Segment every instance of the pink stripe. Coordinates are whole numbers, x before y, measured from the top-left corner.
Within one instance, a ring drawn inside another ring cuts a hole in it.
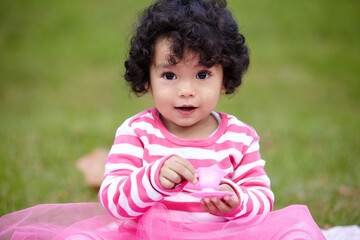
[[[219,164],[219,162],[215,160],[211,159],[202,160],[196,159],[187,159],[194,167],[196,169],[200,167],[209,167],[213,165]]]
[[[265,207],[264,209],[265,204],[263,200],[259,195],[257,192],[255,192],[251,191],[253,195],[255,195],[252,197],[251,197],[247,203],[246,208],[246,213],[243,215],[240,216],[245,217],[246,217],[250,215],[252,212],[254,208],[254,204],[253,206],[254,201],[254,197],[258,200],[259,204],[259,208],[256,214],[260,214],[264,213]],[[273,206],[273,200],[270,199],[265,193],[260,190],[262,194],[264,195],[269,202],[270,207],[270,211],[272,210]],[[248,189],[247,187],[242,187],[243,192],[248,195],[249,190]],[[250,197],[250,195],[248,196]]]
[[[147,192],[142,182],[142,180],[145,176],[147,179],[150,174],[150,168],[143,168],[136,177],[136,182],[138,189],[138,193],[139,197],[142,202],[147,203],[153,202],[153,201],[147,194]],[[150,178],[149,181],[150,183]]]
[[[258,211],[257,214],[261,214],[264,213],[264,204],[265,206],[263,199],[255,192],[253,192],[253,193],[259,202],[260,206]],[[266,196],[265,194],[264,196]]]
[[[140,119],[149,118],[144,116],[146,116],[146,115],[150,113],[151,110],[147,109],[147,110],[142,111],[144,112],[139,113],[133,117],[131,119],[129,122],[129,126],[131,126],[134,121],[138,121]]]
[[[101,193],[102,199],[101,197],[102,201],[101,199],[102,204],[107,212],[113,217],[116,218],[116,217],[112,211],[111,211],[109,207],[108,194],[108,189],[110,185],[110,183],[106,188],[105,187]]]
[[[273,201],[272,196],[267,195],[267,192],[257,189],[257,190],[261,192],[266,199],[266,201],[268,201],[270,207],[270,211],[274,210],[273,209],[273,205],[274,199]],[[260,202],[261,207],[260,208],[259,213],[264,213],[265,209],[265,205],[264,201],[260,198],[259,194],[253,192],[257,197]]]
[[[252,152],[245,155],[244,156],[241,161],[241,165],[244,165],[252,163],[261,159],[261,156],[259,152],[257,151],[253,152]]]
[[[240,126],[235,123],[230,123],[227,127],[227,131],[238,133],[242,133],[246,134],[246,135],[254,138],[254,141],[258,140],[259,138],[256,134],[255,130],[250,126],[248,124],[241,122],[245,125],[244,126]],[[156,110],[152,109],[149,110],[146,110],[132,118],[129,124],[129,127],[134,121],[147,123],[151,125],[155,128],[157,129],[158,127],[154,119],[144,116],[148,114],[152,114],[156,113]],[[139,129],[135,129],[136,133],[141,136],[148,136],[148,134],[145,130]],[[155,137],[155,141],[161,140],[156,137],[157,136],[152,135],[150,135]],[[222,114],[223,118],[228,116],[226,114]],[[151,139],[151,137],[148,138]]]
[[[267,197],[267,198],[270,204],[270,211],[273,211],[274,199],[268,196]]]
[[[186,147],[176,144],[164,138],[159,137],[153,134],[148,134],[146,130],[138,129],[137,128],[137,133],[139,137],[144,137],[148,139],[149,145],[153,145],[154,144],[163,146],[167,148],[186,148]],[[204,146],[201,147],[201,149],[217,151],[222,151],[228,149],[236,149],[240,150],[244,155],[245,151],[243,150],[246,145],[245,146],[243,142],[235,142],[239,140],[235,138],[233,142],[233,140],[227,140],[221,143],[215,143],[210,145]]]
[[[254,196],[258,200],[259,204],[259,208],[255,214],[260,214],[262,213],[264,209],[263,208],[264,204],[262,200],[256,193],[252,192],[255,195],[252,195],[249,201],[248,200],[247,209],[247,214],[243,215],[245,216],[249,216],[247,215],[251,214],[254,209],[254,204],[253,206],[254,200]],[[250,195],[249,196],[250,198]]]
[[[152,163],[164,157],[165,156],[159,155],[150,155],[148,150],[149,149],[145,148],[143,154],[143,158],[144,158],[143,160],[150,164],[151,163]]]
[[[249,182],[246,182],[242,184],[241,185],[241,186],[249,188],[254,187],[264,187],[270,189],[270,188],[266,183],[257,181],[253,181]]]
[[[154,120],[148,117],[142,117],[142,118],[137,120],[136,122],[139,123],[145,123],[150,125],[155,129],[157,129],[156,122],[155,124]],[[139,132],[138,131],[144,130],[140,128],[136,128],[135,131],[135,132],[138,136]]]
[[[235,169],[236,167],[237,166],[239,162],[237,162],[234,156],[230,155],[229,156],[231,165],[234,166]]]
[[[188,161],[193,165],[195,169],[199,167],[207,167],[211,166],[215,164],[219,165],[220,168],[225,169],[230,168],[231,166],[231,156],[229,156],[219,161],[214,159],[206,159],[198,160],[200,159],[187,158]],[[144,160],[148,163],[152,163],[161,159],[165,157],[166,156],[160,155],[149,155],[149,153],[145,148],[144,155]]]
[[[251,198],[249,198],[249,199],[246,206],[246,213],[240,216],[245,217],[249,216],[250,212],[251,213],[253,209],[253,202]],[[248,194],[248,189],[243,187],[242,186],[242,190],[246,195],[250,196]]]
[[[158,136],[154,134],[150,134],[145,130],[147,129],[136,129],[136,133],[137,133],[139,137],[144,137],[148,139],[150,145],[153,144],[155,144],[171,148],[176,148],[180,146],[178,145],[173,143],[164,138]]]
[[[231,163],[230,156],[226,158],[221,160],[217,165],[222,169],[224,169],[222,170],[228,169],[232,167]]]
[[[256,134],[254,130],[249,126],[241,126],[234,124],[232,124],[227,127],[227,132],[242,133],[243,133],[247,136],[254,138],[256,140],[260,139],[259,138]]]
[[[135,166],[136,167],[142,167],[142,159],[131,155],[125,154],[112,154],[106,159],[106,163],[120,163],[131,164]]]
[[[136,136],[129,135],[123,134],[119,134],[115,139],[113,145],[122,144],[130,144],[139,147],[143,147],[143,145],[140,139]]]
[[[102,203],[104,207],[105,207],[108,212],[110,212],[110,211],[108,207],[108,189],[110,185],[106,186],[100,193],[99,191],[99,197],[101,194],[101,198],[100,196],[99,199]]]
[[[192,212],[204,212],[204,211],[201,207],[200,202],[176,202],[164,200],[163,203],[169,210],[174,210]]]
[[[104,179],[109,176],[126,176],[130,175],[133,171],[134,170],[124,169],[117,169],[119,170],[115,170],[108,173],[104,175]]]
[[[126,218],[130,218],[134,216],[129,215],[124,209],[121,204],[123,203],[119,202],[120,194],[125,195],[125,199],[128,199],[126,192],[124,192],[122,188],[121,190],[120,187],[123,181],[120,181],[117,186],[117,189],[120,189],[120,191],[116,191],[114,195],[112,200],[116,207],[117,213],[121,216]],[[131,179],[129,178],[127,178],[126,181],[131,181]]]
[[[147,210],[149,209],[149,207],[143,208],[137,205],[136,205],[131,196],[131,192],[134,191],[135,191],[134,185],[137,184],[137,179],[136,182],[132,182],[130,178],[125,183],[122,190],[128,196],[127,199],[129,206],[133,211],[143,213]],[[136,176],[136,179],[141,178],[143,177],[144,171],[141,171],[143,172],[139,172]],[[135,192],[134,194],[139,194]]]
[[[246,172],[234,179],[233,180],[234,182],[238,182],[243,179],[246,178],[256,177],[266,175],[266,174],[262,166],[258,166],[256,167],[255,167]]]

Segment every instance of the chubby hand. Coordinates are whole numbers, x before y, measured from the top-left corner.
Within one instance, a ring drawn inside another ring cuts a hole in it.
[[[201,206],[203,210],[209,213],[216,215],[225,215],[230,213],[237,208],[239,204],[239,200],[235,192],[232,187],[231,187],[227,184],[221,184],[218,189],[218,191],[225,191],[232,192],[235,194],[231,196],[224,196],[221,200],[217,197],[208,197],[201,200]]]
[[[167,189],[171,189],[175,187],[176,185],[181,183],[184,181],[188,181],[192,183],[193,184],[197,184],[197,180],[198,176],[195,169],[189,161],[183,158],[176,156],[172,156],[164,162],[164,163],[160,170],[159,177],[160,184],[165,188]]]

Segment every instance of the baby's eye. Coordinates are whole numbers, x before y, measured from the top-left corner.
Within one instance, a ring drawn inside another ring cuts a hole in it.
[[[196,77],[199,79],[205,79],[209,77],[210,76],[209,72],[205,71],[201,72],[199,72]]]
[[[163,75],[163,79],[164,78],[167,80],[175,80],[176,79],[176,75],[174,73],[168,72],[169,73],[164,73]]]

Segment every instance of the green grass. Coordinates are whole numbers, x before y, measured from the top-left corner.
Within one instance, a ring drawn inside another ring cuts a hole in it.
[[[76,160],[98,147],[110,148],[117,127],[123,120],[152,105],[148,97],[138,98],[130,94],[122,77],[124,61],[130,36],[138,14],[150,1],[49,1],[40,0],[26,1],[0,1],[0,215],[42,203],[97,201],[96,192],[84,186],[82,174],[75,167]],[[223,96],[216,110],[227,112],[254,126],[261,137],[261,150],[263,158],[267,161],[266,169],[272,181],[272,188],[276,195],[275,210],[291,204],[307,204],[319,226],[360,224],[360,160],[360,83],[360,27],[359,2],[354,0],[252,1],[229,0],[229,5],[238,21],[251,49],[251,65],[239,93],[232,97]]]

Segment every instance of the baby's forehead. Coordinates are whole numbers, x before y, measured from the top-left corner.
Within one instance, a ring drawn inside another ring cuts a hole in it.
[[[169,65],[167,64],[173,65],[180,61],[186,63],[186,62],[190,62],[197,61],[198,64],[200,64],[200,53],[194,50],[187,48],[182,49],[182,53],[181,56],[176,56],[178,55],[173,52],[173,44],[174,44],[172,40],[167,38],[161,38],[156,41],[154,49],[155,49],[153,59],[153,63],[158,64],[158,63],[165,64]]]

